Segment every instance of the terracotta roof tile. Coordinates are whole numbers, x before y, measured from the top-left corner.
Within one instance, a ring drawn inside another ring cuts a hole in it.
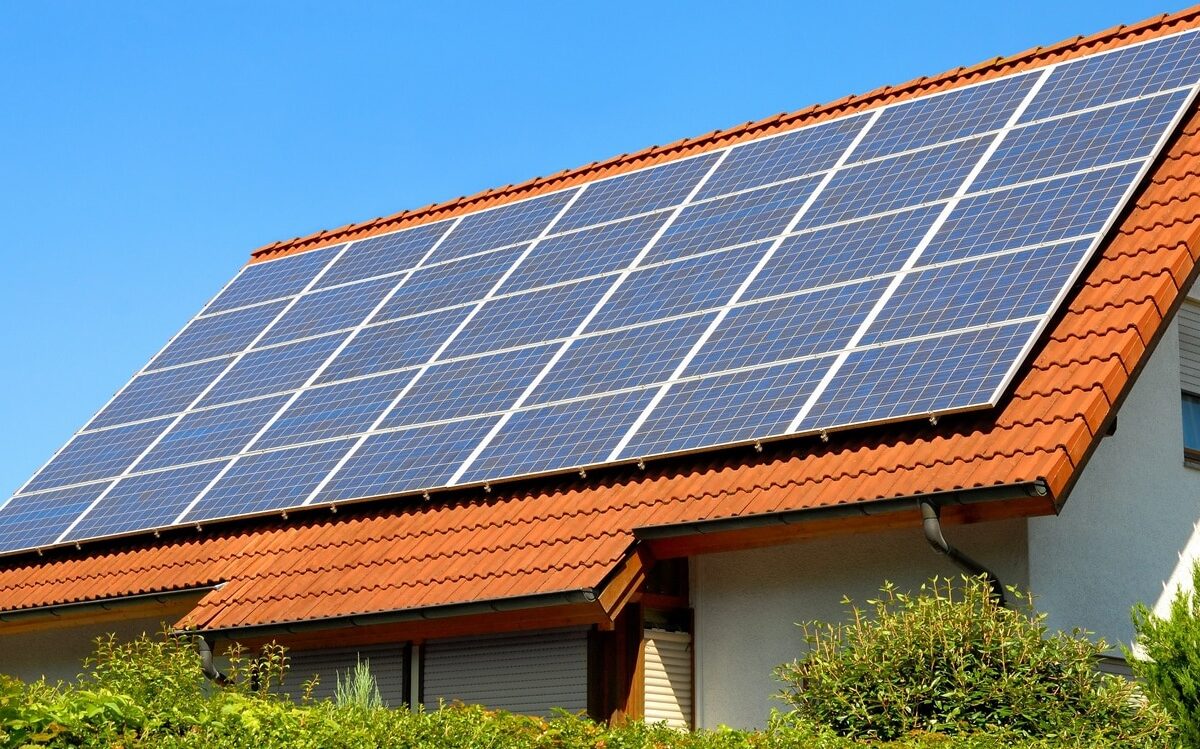
[[[1002,404],[995,410],[945,418],[937,425],[911,423],[833,434],[827,444],[812,436],[769,445],[763,453],[740,448],[637,468],[620,468],[577,481],[498,487],[494,494],[458,494],[428,502],[395,501],[344,507],[335,515],[294,514],[291,520],[259,520],[233,527],[169,533],[160,540],[134,540],[0,562],[0,611],[223,584],[205,595],[186,619],[197,626],[223,629],[599,588],[629,555],[637,528],[816,508],[1042,480],[1049,489],[1042,512],[1060,504],[1163,327],[1200,258],[1200,159],[1200,115],[1191,115]],[[262,248],[256,257],[276,256],[427,221],[860,109],[1198,25],[1200,12],[1196,9],[955,71],[664,146],[515,186]]]

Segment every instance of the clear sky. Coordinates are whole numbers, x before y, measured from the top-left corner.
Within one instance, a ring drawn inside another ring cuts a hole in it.
[[[1,495],[15,490],[263,244],[434,202],[975,62],[1185,7],[1140,0],[957,2],[784,2],[308,3],[101,3],[0,1],[0,226],[0,320]]]

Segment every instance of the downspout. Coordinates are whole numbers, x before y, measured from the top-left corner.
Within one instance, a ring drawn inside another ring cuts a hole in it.
[[[947,556],[954,564],[972,576],[984,576],[993,590],[993,595],[1000,606],[1005,607],[1007,603],[1003,585],[994,573],[950,544],[943,534],[940,522],[940,507],[927,500],[921,500],[920,504],[925,538],[936,553]]]
[[[229,678],[218,670],[214,664],[214,658],[211,647],[207,639],[202,635],[194,635],[194,641],[195,647],[201,659],[201,670],[206,677],[217,685],[224,686],[228,685],[230,682]]]

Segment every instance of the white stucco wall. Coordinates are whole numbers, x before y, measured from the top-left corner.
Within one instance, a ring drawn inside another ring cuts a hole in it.
[[[763,726],[772,707],[784,707],[772,696],[780,689],[772,674],[773,667],[796,657],[803,647],[797,621],[841,618],[845,610],[840,600],[847,594],[862,606],[886,579],[911,590],[933,575],[958,575],[958,569],[930,549],[918,524],[911,529],[824,539],[762,549],[701,556],[692,559],[692,601],[695,612],[696,715],[699,728]],[[967,526],[950,526],[946,532],[955,544],[987,563],[1006,584],[1027,584],[1025,523],[1018,520]]]
[[[1173,324],[1155,350],[1118,414],[1116,434],[1103,439],[1058,517],[1029,519],[1030,585],[1053,628],[1085,628],[1115,644],[1129,642],[1133,636],[1129,610],[1139,600],[1164,611],[1177,585],[1190,579],[1191,560],[1200,554],[1200,471],[1183,466],[1178,334]]]
[[[164,616],[105,622],[82,626],[58,628],[14,634],[0,635],[0,673],[15,676],[26,681],[33,681],[44,675],[50,681],[72,681],[83,671],[82,662],[93,650],[94,638],[110,632],[125,642],[143,633],[153,634],[161,631],[163,620],[172,621],[178,616]]]

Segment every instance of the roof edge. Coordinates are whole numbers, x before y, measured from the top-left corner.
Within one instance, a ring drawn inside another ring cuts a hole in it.
[[[251,252],[251,263],[389,232],[434,221],[620,173],[714,147],[839,116],[950,84],[965,84],[991,74],[1094,46],[1118,41],[1131,43],[1145,33],[1151,38],[1171,33],[1176,27],[1200,21],[1200,5],[1171,14],[1166,13],[1129,25],[1118,25],[1086,37],[1078,36],[1047,46],[1038,46],[1007,57],[999,56],[968,67],[959,67],[936,75],[919,77],[898,85],[886,85],[861,95],[850,95],[831,102],[777,115],[699,136],[684,139],[545,176],[394,214],[265,245]]]

